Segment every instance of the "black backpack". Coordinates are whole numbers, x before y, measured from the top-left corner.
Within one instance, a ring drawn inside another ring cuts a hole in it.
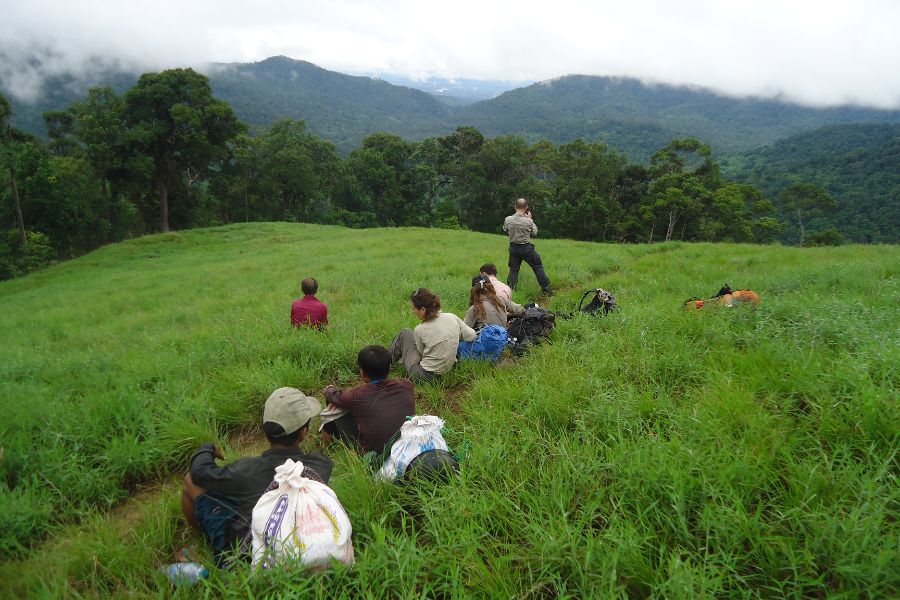
[[[545,309],[532,305],[526,305],[524,314],[509,321],[507,329],[509,334],[510,344],[513,348],[522,348],[530,344],[537,343],[548,337],[555,326],[555,315]]]
[[[459,472],[460,468],[459,461],[451,452],[440,449],[433,449],[421,453],[412,459],[407,466],[400,481],[408,482],[419,478],[423,478],[434,482],[446,482],[454,474]]]
[[[586,291],[578,305],[578,311],[583,313],[601,316],[605,315],[618,308],[613,294],[601,288],[597,288]],[[592,292],[595,295],[587,305],[583,307],[584,302]]]

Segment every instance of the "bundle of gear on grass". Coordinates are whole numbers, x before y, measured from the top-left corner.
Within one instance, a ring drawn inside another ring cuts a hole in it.
[[[570,319],[579,314],[594,316],[605,316],[619,308],[614,295],[610,292],[602,288],[593,288],[585,291],[580,300],[577,308],[574,312],[566,313],[557,313],[557,316],[566,319]],[[584,302],[590,298],[587,304]]]
[[[479,331],[476,339],[472,342],[460,341],[457,351],[457,359],[476,359],[489,360],[493,362],[497,361],[505,348],[509,342],[510,338],[508,330],[498,325],[487,325]]]
[[[555,327],[555,314],[535,304],[526,304],[524,313],[520,316],[511,318],[508,323],[507,330],[509,337],[509,345],[515,351],[522,351],[531,345],[539,343],[548,337]]]
[[[613,294],[601,288],[596,288],[587,290],[582,297],[578,306],[578,312],[593,315],[603,316],[608,314],[614,310],[619,309]],[[587,305],[584,305],[584,301],[593,293],[593,297]]]
[[[683,308],[688,309],[700,309],[711,306],[722,306],[731,307],[738,304],[746,303],[755,306],[760,304],[760,298],[758,294],[752,290],[745,288],[734,291],[730,288],[729,284],[725,282],[725,285],[714,295],[708,299],[704,299],[697,297],[692,297],[683,302]]]
[[[350,519],[333,490],[325,484],[303,476],[303,462],[288,459],[284,464],[276,467],[274,481],[279,486],[262,495],[253,510],[251,530],[252,534],[252,566],[266,569],[281,563],[300,563],[306,568],[315,571],[331,568],[333,559],[351,566],[355,562]]]
[[[444,482],[460,470],[460,463],[467,451],[465,447],[460,456],[451,452],[442,434],[445,427],[444,419],[431,415],[418,415],[409,418],[385,446],[382,453],[369,452],[364,457],[364,461],[373,471],[376,478],[397,483],[404,483],[419,479],[425,479],[436,482],[440,481]]]

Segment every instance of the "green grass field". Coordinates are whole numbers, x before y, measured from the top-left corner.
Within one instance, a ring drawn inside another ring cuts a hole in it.
[[[537,242],[556,290],[550,309],[571,312],[585,288],[601,286],[615,293],[623,310],[603,319],[560,320],[550,342],[498,364],[464,363],[439,385],[417,386],[418,412],[445,417],[451,447],[471,446],[460,476],[446,485],[402,489],[373,481],[359,458],[337,445],[323,448],[316,434],[303,444],[329,453],[337,463],[331,483],[352,519],[357,565],[320,574],[217,572],[199,587],[174,591],[179,597],[580,597],[897,597],[900,592],[898,453],[900,432],[900,248],[889,246],[814,248],[676,243],[625,247],[551,240]],[[290,385],[318,395],[327,383],[354,383],[356,351],[368,343],[388,343],[399,328],[416,324],[407,299],[415,287],[429,286],[442,296],[445,309],[463,315],[471,277],[482,262],[493,260],[506,276],[504,237],[427,229],[358,230],[297,224],[249,224],[145,237],[108,247],[21,279],[0,283],[0,401],[4,416],[0,425],[0,597],[161,597],[173,592],[157,570],[180,547],[195,543],[209,565],[209,553],[181,520],[177,486],[191,451],[201,442],[217,439],[232,457],[261,450],[261,406],[272,389]],[[333,323],[325,333],[289,328],[288,311],[303,276],[316,276]],[[725,282],[759,291],[761,307],[683,312],[682,300],[715,292]],[[528,301],[539,288],[525,265],[515,300]]]

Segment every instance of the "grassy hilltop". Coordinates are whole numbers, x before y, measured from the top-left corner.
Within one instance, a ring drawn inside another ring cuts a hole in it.
[[[545,240],[538,245],[557,293],[548,303],[554,311],[571,311],[585,288],[601,286],[614,292],[623,310],[607,318],[560,320],[550,342],[500,364],[464,363],[440,385],[417,386],[418,411],[445,417],[452,448],[471,447],[460,477],[443,486],[402,489],[372,481],[358,458],[337,445],[325,449],[337,462],[331,484],[353,521],[357,566],[311,576],[283,572],[257,576],[217,573],[202,587],[178,591],[181,597],[281,597],[288,593],[325,597],[611,597],[896,596],[900,591],[900,529],[897,524],[900,373],[900,249],[892,245],[821,248],[678,243],[624,246]],[[415,287],[429,286],[442,296],[446,310],[463,314],[471,277],[482,261],[496,261],[505,277],[505,238],[492,235],[429,229],[357,230],[270,222],[150,236],[107,247],[24,278],[0,283],[0,408],[0,596],[159,597],[170,585],[154,570],[182,546],[197,542],[179,518],[178,480],[195,445],[218,439],[230,457],[259,450],[257,425],[265,397],[285,384],[318,394],[328,382],[354,383],[356,350],[368,343],[387,344],[398,329],[416,324],[406,299]],[[334,324],[324,333],[288,328],[289,305],[303,276],[315,275]],[[725,282],[760,292],[762,307],[684,312],[680,303],[691,295],[711,295]],[[514,299],[527,302],[539,289],[526,265]],[[321,444],[314,434],[305,447]]]

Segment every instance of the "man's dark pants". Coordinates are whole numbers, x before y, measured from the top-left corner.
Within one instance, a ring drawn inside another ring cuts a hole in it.
[[[550,287],[550,281],[544,270],[540,256],[535,249],[533,244],[511,244],[509,246],[509,260],[508,265],[510,270],[507,283],[511,288],[515,288],[517,283],[521,262],[524,260],[533,270],[542,289],[546,289]]]
[[[350,413],[347,413],[339,418],[324,425],[323,430],[339,441],[349,444],[360,444],[361,440],[361,436],[357,425],[355,416]]]

